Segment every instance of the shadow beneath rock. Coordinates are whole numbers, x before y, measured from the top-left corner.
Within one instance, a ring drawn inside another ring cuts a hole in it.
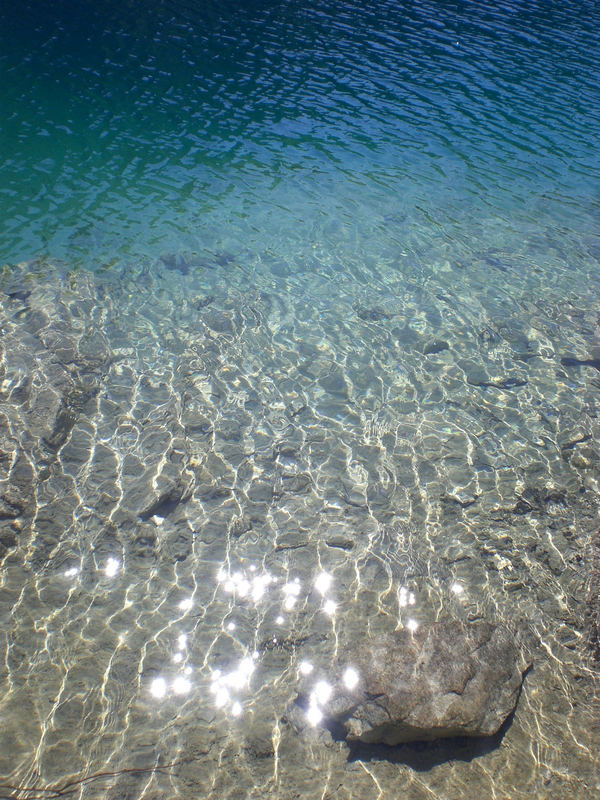
[[[444,762],[460,761],[467,762],[489,753],[498,747],[512,722],[512,713],[495,735],[484,737],[459,737],[435,740],[430,742],[414,742],[392,746],[380,744],[367,744],[359,742],[348,743],[349,750],[348,761],[385,761],[404,764],[417,771],[426,771]]]

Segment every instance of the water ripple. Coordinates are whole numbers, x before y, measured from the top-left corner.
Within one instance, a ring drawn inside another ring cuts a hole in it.
[[[51,7],[31,0],[17,11],[6,6],[0,14],[4,39],[0,67],[4,87],[3,166],[0,211],[7,232],[2,257],[14,260],[44,248],[52,255],[62,255],[58,230],[74,232],[85,222],[100,227],[110,213],[112,229],[133,249],[150,224],[157,247],[179,230],[196,231],[199,217],[225,195],[220,225],[231,225],[233,209],[243,204],[247,214],[293,213],[313,222],[328,211],[316,200],[325,184],[332,185],[332,208],[348,207],[358,180],[365,197],[364,215],[384,214],[386,201],[373,182],[373,172],[402,181],[403,194],[427,198],[461,195],[497,209],[517,208],[548,191],[594,202],[600,166],[596,145],[600,124],[597,11],[594,3],[469,3],[380,3],[374,6],[356,3],[155,3],[142,13],[132,1],[89,8],[64,0]],[[280,181],[302,183],[302,191],[289,206],[277,188]]]

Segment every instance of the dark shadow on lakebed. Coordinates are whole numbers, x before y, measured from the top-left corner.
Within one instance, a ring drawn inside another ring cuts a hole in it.
[[[414,742],[392,746],[381,744],[367,744],[359,742],[348,743],[349,749],[347,760],[351,762],[358,761],[385,761],[404,764],[417,771],[427,771],[441,763],[456,761],[469,762],[476,758],[486,755],[498,747],[511,724],[514,714],[511,714],[500,729],[493,736],[483,737],[458,737],[421,742]]]
[[[349,748],[347,762],[364,761],[385,761],[404,764],[417,771],[427,771],[442,763],[456,761],[469,762],[476,758],[486,755],[498,747],[512,724],[515,713],[514,709],[494,735],[482,737],[464,736],[394,745],[376,744],[368,744],[361,742],[346,742]],[[330,723],[327,727],[334,739],[340,741],[346,740],[343,724]],[[524,674],[524,680],[532,668],[529,667]],[[522,692],[522,684],[519,693],[519,699]]]

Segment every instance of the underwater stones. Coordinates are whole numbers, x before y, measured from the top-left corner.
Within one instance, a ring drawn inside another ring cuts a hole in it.
[[[207,327],[216,333],[234,335],[235,331],[234,323],[230,315],[225,312],[207,305],[203,310],[202,319]]]
[[[160,260],[167,269],[171,271],[177,271],[184,275],[188,275],[190,267],[187,259],[183,254],[177,253],[166,253],[160,256]]]
[[[81,338],[78,344],[76,363],[79,369],[85,371],[104,372],[110,364],[114,357],[106,336],[98,330],[93,330],[85,336]]]
[[[18,540],[16,532],[10,527],[6,527],[0,526],[0,559],[5,555],[7,551],[17,546]]]
[[[8,486],[0,495],[0,520],[12,520],[18,518],[23,514],[25,507],[25,501],[20,492],[14,487]]]
[[[154,516],[164,517],[173,512],[178,505],[187,501],[190,497],[192,493],[192,487],[183,478],[175,480],[167,479],[162,475],[159,476],[160,488],[158,491],[154,488],[154,496],[148,505],[139,512],[139,516],[141,520],[147,520]]]
[[[520,638],[509,625],[478,621],[472,623],[449,621],[425,625],[413,631],[406,628],[386,634],[363,639],[359,648],[350,645],[338,658],[338,670],[341,674],[350,663],[360,677],[355,688],[347,689],[340,683],[327,706],[326,715],[330,722],[342,726],[347,740],[392,745],[414,741],[425,741],[458,736],[482,737],[496,734],[516,706],[524,674],[532,663],[522,647]]]
[[[592,367],[600,371],[600,358],[593,358],[579,359],[575,357],[566,356],[560,359],[561,366],[570,367],[576,367],[587,366]]]
[[[471,360],[460,360],[459,365],[465,372],[467,383],[473,386],[484,388],[494,388],[507,390],[517,388],[526,385],[527,381],[522,374],[518,374],[507,376],[490,377],[484,367],[480,364]]]
[[[349,397],[349,393],[346,378],[342,371],[340,370],[333,369],[330,373],[320,378],[319,381],[320,386],[328,393],[333,396],[345,399]]]
[[[279,494],[286,492],[297,494],[308,492],[314,484],[311,476],[307,473],[289,473],[283,472],[277,481],[276,492]]]
[[[385,320],[391,319],[394,315],[385,310],[382,306],[377,305],[373,306],[366,306],[357,301],[354,303],[353,308],[359,318],[365,321],[378,322]]]
[[[176,562],[184,561],[193,551],[194,532],[186,525],[179,525],[175,531],[170,532],[170,534],[166,539],[163,549],[168,558]]]
[[[448,341],[435,339],[429,342],[424,346],[423,353],[425,355],[430,355],[437,354],[441,352],[449,349],[449,345]]]
[[[592,537],[591,548],[591,564],[588,594],[587,615],[590,625],[590,633],[589,640],[593,656],[596,662],[600,665],[600,531],[596,531]]]
[[[354,540],[346,536],[340,535],[328,537],[324,540],[327,546],[331,548],[338,549],[345,551],[349,551],[353,549],[355,545]]]

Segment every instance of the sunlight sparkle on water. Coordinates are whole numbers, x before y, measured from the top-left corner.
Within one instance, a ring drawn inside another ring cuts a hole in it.
[[[410,591],[405,586],[401,586],[399,590],[398,595],[398,599],[400,607],[406,607],[410,605],[414,605],[416,603],[416,599],[414,593]]]
[[[167,685],[165,679],[161,677],[154,679],[150,687],[150,691],[153,697],[160,699],[165,697],[167,689]]]
[[[343,674],[342,678],[343,682],[347,689],[351,690],[355,688],[358,684],[360,679],[359,673],[352,667],[347,667]]]
[[[283,593],[287,596],[292,596],[297,597],[300,592],[301,588],[300,580],[297,578],[293,581],[289,582],[285,584],[282,588]]]
[[[190,680],[182,676],[178,676],[173,683],[173,691],[177,694],[187,694],[191,689],[191,684]]]
[[[332,692],[332,686],[326,680],[319,680],[316,684],[311,694],[311,698],[317,705],[324,705],[330,699]]]
[[[237,701],[233,703],[231,710],[232,716],[237,717],[241,715],[243,709],[241,703]]]
[[[121,565],[119,560],[111,556],[107,561],[105,568],[105,574],[109,577],[114,577],[119,570]]]
[[[323,610],[326,615],[332,616],[336,613],[337,605],[334,600],[327,600],[323,606]]]
[[[308,721],[312,726],[316,726],[322,721],[323,717],[323,713],[318,706],[311,704],[306,712],[306,716]]]
[[[323,572],[319,574],[314,583],[315,588],[321,595],[325,595],[331,586],[332,582],[332,577],[329,573]]]
[[[67,577],[73,577],[79,574],[79,568],[77,567],[72,567],[66,570],[65,569],[64,576]]]

